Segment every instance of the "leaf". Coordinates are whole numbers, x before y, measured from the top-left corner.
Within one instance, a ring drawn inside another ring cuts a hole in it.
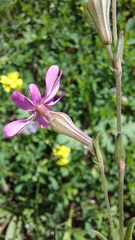
[[[17,240],[23,240],[24,238],[22,230],[23,229],[22,226],[23,223],[21,218],[20,218],[17,223],[17,229],[16,234]]]
[[[95,233],[95,234],[99,239],[103,240],[107,240],[107,238],[106,238],[99,232],[95,230],[91,230],[91,233]]]
[[[85,240],[87,239],[79,234],[80,233],[75,232],[73,234],[76,240]]]
[[[134,217],[129,220],[125,235],[124,240],[132,240],[133,226],[134,228],[135,222],[135,217]]]
[[[133,30],[135,26],[135,22],[134,18],[129,18],[126,24],[126,30],[129,31]]]
[[[59,185],[57,181],[54,177],[50,176],[49,179],[51,183],[51,188],[56,191],[59,189]]]
[[[14,216],[11,220],[8,226],[5,237],[5,240],[14,240],[15,238],[16,233],[17,221],[17,217]]]
[[[125,43],[128,45],[135,45],[135,39],[130,39]]]
[[[71,240],[71,231],[69,230],[70,231],[66,231],[63,236],[62,240]]]
[[[56,140],[57,143],[61,145],[61,144],[65,144],[66,145],[72,149],[81,149],[82,145],[77,141],[76,140],[64,135],[60,134],[58,134]]]
[[[130,121],[128,123],[124,124],[123,125],[123,134],[125,134],[128,138],[133,139],[134,139],[135,131],[135,123]]]

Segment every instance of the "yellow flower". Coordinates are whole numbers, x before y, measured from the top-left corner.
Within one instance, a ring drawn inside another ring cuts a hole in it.
[[[9,79],[16,80],[19,78],[19,74],[16,70],[15,72],[11,72],[7,74],[7,76]]]
[[[79,7],[80,11],[84,13],[84,8],[85,7],[81,6]]]
[[[53,154],[57,159],[58,157],[58,165],[62,166],[68,164],[69,162],[69,156],[71,149],[68,147],[64,145],[58,145],[54,148],[53,149]]]
[[[2,86],[5,91],[6,92],[10,92],[11,88],[8,86],[4,85]]]
[[[20,90],[23,84],[23,80],[20,78],[19,77],[19,72],[15,71],[13,72],[11,72],[7,74],[7,77],[6,75],[2,75],[0,78],[0,82],[2,85],[3,89],[7,92],[9,92],[13,90]]]
[[[59,164],[57,165],[63,166],[68,164],[69,162],[68,158],[61,158],[57,163]]]

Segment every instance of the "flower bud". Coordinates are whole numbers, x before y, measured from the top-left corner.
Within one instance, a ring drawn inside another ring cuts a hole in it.
[[[61,112],[56,112],[50,111],[49,116],[48,114],[48,119],[52,128],[54,131],[68,136],[75,139],[84,145],[88,146],[90,151],[93,156],[94,154],[94,150],[92,140],[89,136],[85,134],[79,129],[76,126],[72,121],[70,117],[66,114]]]
[[[123,143],[122,135],[123,134],[119,133],[116,138],[115,147],[114,155],[113,157],[116,162],[117,166],[119,170],[119,172],[123,172],[125,168],[125,151]]]
[[[112,41],[112,37],[110,27],[109,18],[110,4],[110,0],[85,0],[85,10],[86,14],[91,21],[92,21],[96,30],[101,41],[104,45],[109,45]]]

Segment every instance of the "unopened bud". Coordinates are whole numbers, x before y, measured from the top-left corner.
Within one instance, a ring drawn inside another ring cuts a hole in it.
[[[101,41],[104,45],[109,45],[112,41],[112,37],[110,27],[109,15],[110,9],[110,0],[85,0],[85,11],[88,17],[93,23],[96,30]]]
[[[123,172],[125,168],[125,151],[122,138],[122,134],[120,133],[119,133],[116,138],[115,147],[114,155],[114,159],[116,162],[117,166],[119,170],[119,172]]]
[[[88,146],[90,151],[93,156],[94,154],[94,150],[92,140],[89,136],[84,133],[78,128],[76,126],[72,121],[70,117],[66,114],[61,112],[56,112],[50,111],[49,116],[48,114],[48,119],[52,128],[55,132],[63,134],[68,136],[74,139],[75,139],[84,145]]]

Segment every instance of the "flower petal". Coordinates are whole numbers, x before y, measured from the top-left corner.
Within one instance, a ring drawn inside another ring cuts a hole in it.
[[[55,96],[55,95],[59,89],[60,84],[60,80],[62,73],[62,71],[59,72],[59,69],[57,65],[52,65],[54,66],[51,66],[48,70],[46,74],[46,93],[44,98],[44,102],[45,100],[47,101]]]
[[[32,101],[34,104],[34,105],[39,104],[41,103],[42,97],[41,99],[41,94],[38,88],[35,84],[30,84],[29,86],[30,92],[29,90],[30,97]]]
[[[32,111],[34,110],[34,106],[30,99],[29,99],[22,94],[21,94],[18,92],[14,91],[12,94],[12,99],[16,106],[24,110],[28,111]]]
[[[53,101],[55,99],[53,98],[46,103],[45,105],[48,107],[54,106],[54,105],[58,103],[65,94],[65,91],[63,91],[61,95],[57,100]]]
[[[54,85],[51,92],[49,96],[46,96],[45,94],[44,103],[45,103],[49,101],[54,98],[54,97],[58,91],[60,86],[60,81],[62,73],[62,72],[61,70],[60,75],[57,80],[54,84]]]
[[[49,121],[46,120],[46,118],[39,114],[37,114],[35,119],[34,120],[35,123],[41,128],[42,127],[46,127],[50,125]]]
[[[10,138],[20,133],[29,123],[32,119],[34,115],[33,113],[29,118],[21,120],[17,120],[12,122],[8,124],[3,128],[3,132],[6,137],[9,138]]]
[[[59,67],[56,65],[52,65],[48,70],[46,74],[46,95],[48,96],[51,92],[53,86],[57,78],[59,71]]]

